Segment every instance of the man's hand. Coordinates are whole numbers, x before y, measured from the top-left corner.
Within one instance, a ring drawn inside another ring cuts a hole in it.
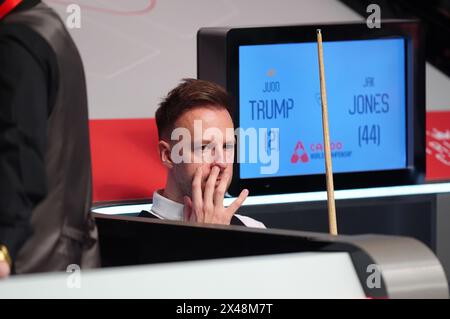
[[[0,261],[0,280],[5,278],[9,277],[10,273],[10,268],[9,264],[5,261]]]
[[[228,183],[231,177],[230,174],[224,172],[218,186],[215,188],[220,169],[216,166],[214,166],[206,182],[204,191],[202,194],[202,170],[200,166],[196,172],[192,184],[192,199],[188,196],[184,196],[184,213],[185,221],[192,221],[202,223],[222,224],[229,225],[232,217],[248,196],[248,190],[244,189],[239,196],[229,207],[225,208],[223,205],[224,197]]]

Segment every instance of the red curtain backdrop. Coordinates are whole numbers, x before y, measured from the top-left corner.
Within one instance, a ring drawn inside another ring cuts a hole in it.
[[[120,120],[91,120],[90,125],[92,160],[93,180],[93,202],[147,198],[151,198],[154,190],[164,187],[167,172],[159,160],[157,146],[157,131],[154,119],[124,119]],[[428,181],[450,180],[450,111],[439,111],[427,112],[427,138],[426,143],[427,161],[426,165]]]
[[[426,125],[426,151],[427,155],[426,160],[426,176],[428,181],[450,180],[450,111],[433,111],[427,112]]]
[[[164,187],[166,176],[166,171],[159,159],[157,145],[157,131],[154,119],[123,119],[119,120],[91,120],[90,125],[93,183],[93,202],[145,198],[151,198],[154,190]]]

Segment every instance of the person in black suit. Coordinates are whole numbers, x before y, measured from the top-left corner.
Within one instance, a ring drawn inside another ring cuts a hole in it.
[[[96,227],[90,211],[91,203],[91,172],[86,89],[82,62],[78,51],[63,22],[54,11],[39,0],[0,0],[0,278],[6,277],[11,273],[26,273],[52,271],[65,271],[69,265],[76,264],[82,267],[94,267],[99,265],[99,259]]]

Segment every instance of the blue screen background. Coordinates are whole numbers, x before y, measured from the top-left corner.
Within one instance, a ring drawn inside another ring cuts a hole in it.
[[[332,160],[334,173],[396,169],[406,167],[405,59],[404,40],[398,38],[386,39],[328,42],[323,43],[330,130],[330,138],[334,147]],[[278,135],[259,134],[258,153],[261,147],[267,152],[279,151],[279,166],[277,170],[268,175],[261,173],[261,168],[268,165],[259,160],[255,163],[248,163],[249,144],[244,145],[246,158],[238,152],[241,178],[256,178],[313,174],[325,173],[325,163],[322,144],[323,140],[317,47],[315,43],[301,43],[239,46],[239,125],[242,129],[279,128]],[[361,112],[354,115],[355,99]],[[274,99],[279,109],[271,107]],[[373,111],[365,111],[370,105]],[[271,138],[271,145],[267,144]]]

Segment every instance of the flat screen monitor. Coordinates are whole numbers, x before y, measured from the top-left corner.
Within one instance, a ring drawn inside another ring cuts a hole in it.
[[[383,28],[378,30],[369,29],[365,24],[338,24],[322,26],[297,26],[242,28],[202,28],[198,34],[198,77],[222,84],[232,94],[237,141],[234,175],[231,191],[235,193],[245,187],[258,194],[305,191],[324,189],[325,164],[316,29],[321,28],[324,41],[323,46],[333,170],[336,188],[353,188],[420,183],[423,178],[424,168],[424,65],[420,25],[415,21],[384,22]]]

